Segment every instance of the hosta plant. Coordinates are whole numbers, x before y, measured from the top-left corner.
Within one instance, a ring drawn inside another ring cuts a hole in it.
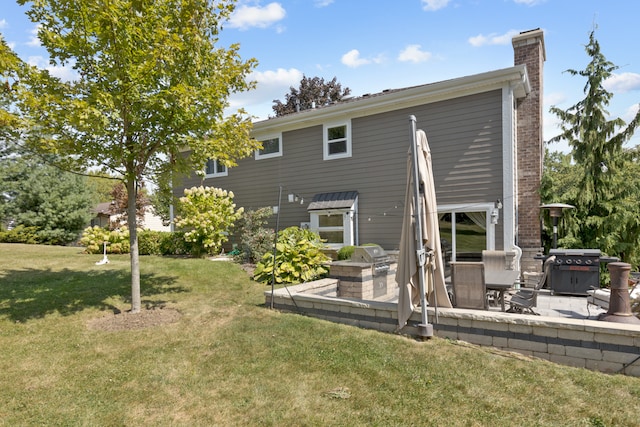
[[[269,284],[274,277],[277,284],[289,284],[306,282],[320,278],[328,272],[326,265],[331,260],[321,251],[324,245],[318,234],[309,230],[305,230],[298,227],[290,227],[280,232],[276,246],[276,252],[275,275],[274,271],[274,260],[273,253],[266,253],[255,268],[254,279],[259,282]]]

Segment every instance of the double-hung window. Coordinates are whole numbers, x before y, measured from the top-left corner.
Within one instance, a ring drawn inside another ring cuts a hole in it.
[[[205,166],[205,178],[210,178],[226,176],[228,175],[228,170],[226,166],[218,160],[214,159],[209,159]]]
[[[323,159],[328,160],[340,158],[351,157],[351,131],[350,122],[323,125]]]
[[[262,144],[262,148],[255,151],[255,159],[257,160],[269,158],[282,156],[282,139],[281,135],[272,136],[259,140]]]

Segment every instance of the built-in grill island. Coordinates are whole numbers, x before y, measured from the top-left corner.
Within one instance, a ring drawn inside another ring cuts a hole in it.
[[[619,261],[619,258],[609,257],[603,257],[600,250],[596,249],[551,249],[548,256],[556,256],[555,261],[551,268],[549,279],[549,287],[552,293],[579,295],[587,295],[587,291],[591,289],[600,287],[600,263],[605,263]]]
[[[331,263],[329,277],[338,279],[338,297],[353,298],[368,300],[384,300],[395,296],[395,270],[396,264],[381,246],[356,246],[350,260],[344,261],[335,261]]]

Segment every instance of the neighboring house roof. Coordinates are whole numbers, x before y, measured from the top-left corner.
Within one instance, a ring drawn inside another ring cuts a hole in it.
[[[497,70],[428,84],[396,89],[389,89],[378,93],[348,98],[339,102],[260,121],[254,122],[252,134],[257,137],[262,134],[267,134],[323,124],[335,120],[343,120],[347,114],[351,118],[367,116],[378,113],[410,107],[504,87],[505,83],[511,85],[517,99],[524,97],[531,91],[528,74],[525,65],[518,65],[511,67]]]
[[[96,215],[106,215],[108,216],[112,214],[111,210],[111,202],[102,202],[104,203],[100,203],[91,210],[91,214],[92,213]]]
[[[145,208],[144,217],[140,220],[139,224],[142,228],[158,231],[169,231],[171,227],[163,225],[162,219],[153,212],[151,205],[146,205]],[[96,217],[105,217],[110,221],[117,221],[121,219],[122,215],[111,211],[112,202],[103,202],[95,206],[90,212]]]

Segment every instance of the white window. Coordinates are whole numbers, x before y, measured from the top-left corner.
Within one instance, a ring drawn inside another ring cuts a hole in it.
[[[329,211],[317,211],[311,212],[310,219],[311,219],[310,228],[318,233],[328,247],[338,249],[346,245],[354,245],[355,241],[354,210],[348,209],[338,209]]]
[[[323,136],[324,141],[323,148],[323,159],[326,160],[341,158],[351,157],[351,135],[350,122],[328,125],[324,125],[323,128],[324,135]]]
[[[278,136],[273,136],[262,139],[260,141],[263,147],[255,151],[255,160],[265,159],[269,158],[282,156],[282,140],[281,135],[276,135]]]
[[[226,176],[228,175],[228,171],[227,167],[218,160],[214,159],[209,159],[205,166],[205,178],[210,178]]]

